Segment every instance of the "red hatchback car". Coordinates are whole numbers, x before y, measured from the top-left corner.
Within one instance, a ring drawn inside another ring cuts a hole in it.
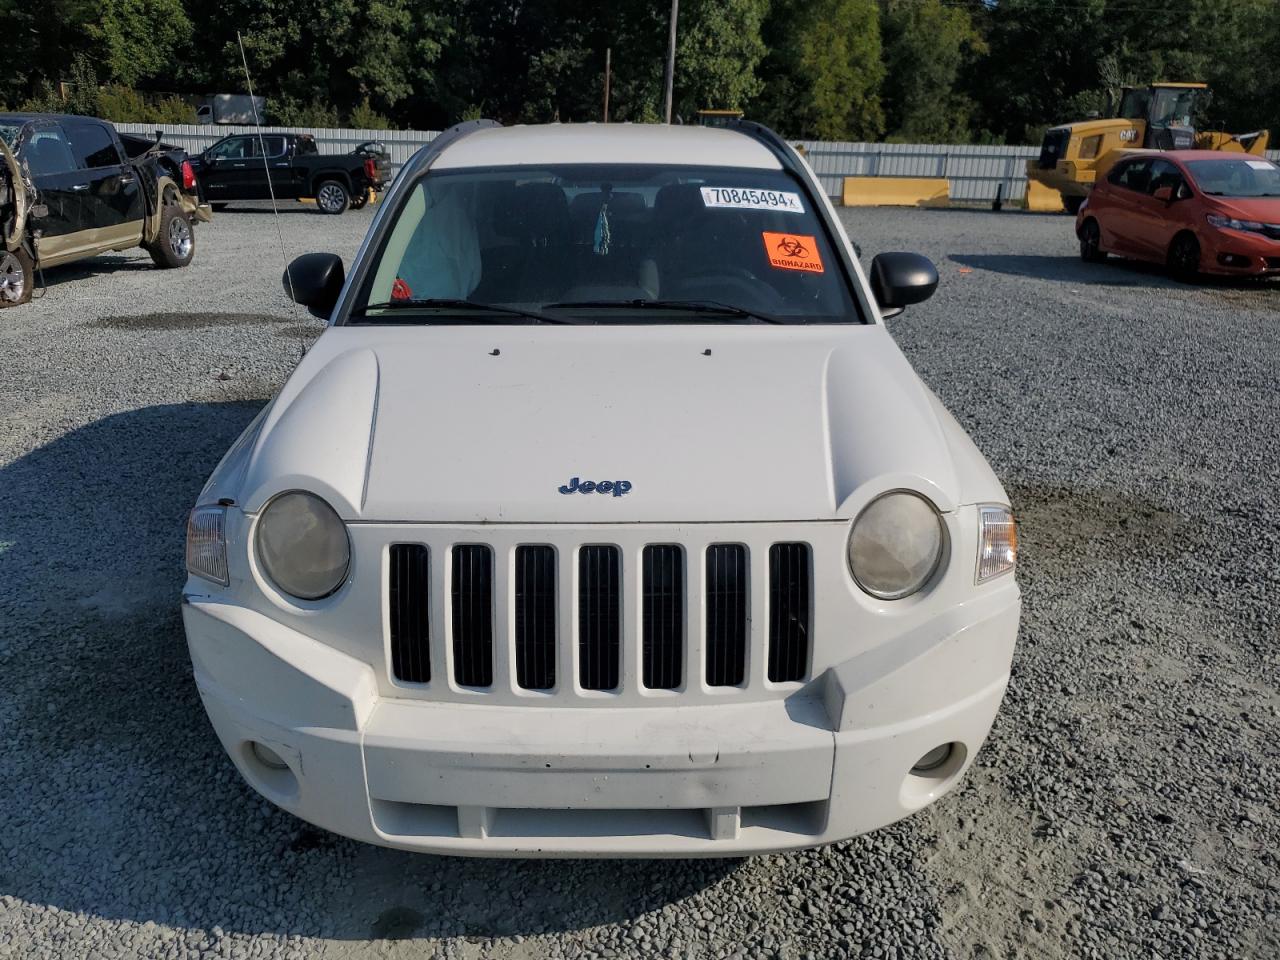
[[[1173,276],[1189,282],[1202,273],[1247,276],[1280,275],[1280,165],[1255,156],[1212,151],[1188,150],[1134,154],[1117,162],[1102,181],[1098,182],[1077,215],[1076,229],[1082,260],[1099,263],[1111,253],[1128,258],[1166,263]]]

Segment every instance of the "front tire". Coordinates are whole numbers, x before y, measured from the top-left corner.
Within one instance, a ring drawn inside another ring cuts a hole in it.
[[[1182,233],[1175,237],[1168,250],[1167,263],[1169,272],[1178,281],[1189,284],[1197,282],[1200,276],[1201,248],[1196,237],[1189,233]]]
[[[33,287],[33,263],[26,251],[20,248],[15,251],[9,252],[0,245],[0,309],[21,305],[30,301]]]
[[[1107,258],[1106,252],[1101,249],[1100,227],[1095,219],[1090,218],[1083,223],[1078,234],[1081,260],[1087,263],[1103,263]]]
[[[162,207],[160,229],[154,241],[146,247],[157,267],[164,269],[186,267],[193,260],[195,245],[194,226],[176,203],[167,203]]]
[[[1086,198],[1079,196],[1071,196],[1063,195],[1062,199],[1064,207],[1068,213],[1074,216],[1079,212]]]
[[[316,201],[317,207],[321,212],[332,215],[339,215],[347,209],[351,202],[349,192],[343,184],[336,180],[324,180],[319,186],[316,192]]]

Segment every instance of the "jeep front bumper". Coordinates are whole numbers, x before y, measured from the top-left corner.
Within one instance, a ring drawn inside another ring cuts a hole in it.
[[[827,670],[786,699],[718,704],[593,708],[441,703],[380,696],[373,667],[253,611],[230,603],[188,598],[182,607],[197,687],[218,736],[244,778],[270,801],[323,828],[371,843],[425,852],[493,856],[731,856],[824,844],[888,825],[933,801],[957,785],[986,736],[1005,691],[1019,619],[1018,589],[1011,578],[972,601],[953,607],[921,628]],[[954,746],[947,762],[923,775],[911,772],[919,757],[948,742]],[[264,765],[255,742],[285,761],[287,770]]]

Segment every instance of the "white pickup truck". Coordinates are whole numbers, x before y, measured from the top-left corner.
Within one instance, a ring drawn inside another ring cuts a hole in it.
[[[322,827],[373,843],[435,853],[516,856],[726,856],[822,844],[890,824],[954,788],[978,752],[1004,695],[1019,621],[1015,529],[1005,492],[972,442],[915,374],[889,335],[882,318],[931,295],[938,281],[932,264],[915,254],[881,253],[866,276],[822,188],[801,157],[770,131],[743,121],[720,128],[620,125],[502,127],[482,120],[452,129],[412,159],[384,202],[349,272],[335,255],[309,254],[290,265],[285,288],[331,324],[288,381],[219,464],[189,518],[183,611],[196,682],[214,728],[243,777],[269,800]]]

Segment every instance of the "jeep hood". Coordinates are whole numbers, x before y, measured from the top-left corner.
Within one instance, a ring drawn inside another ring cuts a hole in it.
[[[347,521],[480,523],[728,522],[833,519],[848,515],[848,498],[863,486],[922,489],[945,511],[962,502],[961,477],[975,475],[973,464],[954,464],[952,450],[972,450],[917,377],[882,326],[792,328],[705,325],[524,327],[467,325],[453,327],[331,328],[322,335],[246,442],[239,502],[252,513],[283,489],[310,489],[327,498]],[[607,493],[572,493],[573,479],[613,485]],[[999,489],[984,463],[977,474]]]

